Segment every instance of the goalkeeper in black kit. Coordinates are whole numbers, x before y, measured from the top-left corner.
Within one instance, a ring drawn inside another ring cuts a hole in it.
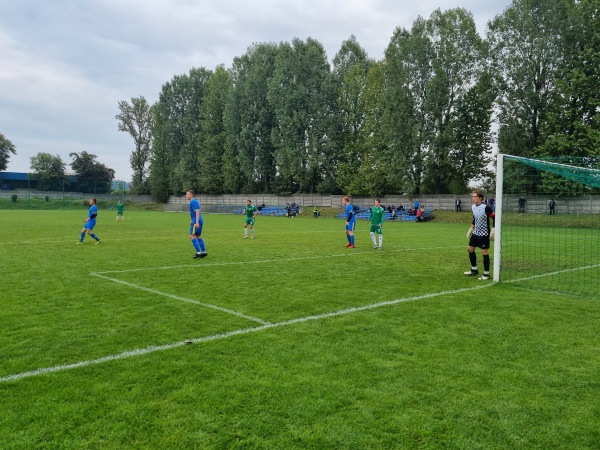
[[[490,241],[494,240],[495,215],[493,209],[483,202],[484,195],[479,191],[472,192],[472,203],[473,221],[467,233],[467,238],[469,239],[468,252],[471,265],[471,269],[463,274],[470,276],[475,276],[479,275],[475,250],[476,247],[481,248],[484,266],[484,272],[477,280],[490,280],[490,258],[489,253]],[[492,226],[490,229],[490,218],[492,221]]]

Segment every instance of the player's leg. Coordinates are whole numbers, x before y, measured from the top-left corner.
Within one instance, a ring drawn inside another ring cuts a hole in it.
[[[382,228],[383,227],[379,226],[378,231],[379,249],[383,248],[382,247],[383,239],[382,231]]]
[[[488,280],[490,277],[490,262],[489,249],[485,248],[486,249],[482,249],[482,253],[484,265],[484,271],[483,275],[478,279],[481,280]]]
[[[85,237],[86,232],[86,228],[84,227],[83,227],[80,233],[80,239],[78,243],[78,244],[82,244]]]
[[[248,238],[248,228],[247,230],[248,225],[248,221],[246,221],[244,225],[244,238]]]
[[[470,243],[468,247],[468,253],[471,266],[471,270],[464,272],[465,275],[470,276],[477,275],[478,273],[477,260],[475,252],[475,246]]]

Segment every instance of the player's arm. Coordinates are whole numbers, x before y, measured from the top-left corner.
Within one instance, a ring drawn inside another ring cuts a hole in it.
[[[466,234],[467,239],[471,239],[470,238],[473,232],[475,224],[475,219],[473,216],[473,220]]]
[[[354,213],[353,209],[349,209],[351,210],[347,211],[347,222],[350,222],[351,221],[354,214]]]
[[[488,216],[488,218],[492,219],[492,226],[490,232],[490,239],[493,241],[495,238],[495,214],[493,210],[490,206],[486,206],[486,213]]]

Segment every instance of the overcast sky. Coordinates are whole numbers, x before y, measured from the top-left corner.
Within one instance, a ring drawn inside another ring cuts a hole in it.
[[[305,0],[301,1],[275,0],[0,0],[0,132],[16,146],[17,155],[11,155],[7,171],[30,172],[30,158],[40,152],[59,154],[68,165],[72,160],[68,153],[85,151],[97,155],[97,160],[116,171],[116,179],[130,181],[132,172],[128,161],[134,142],[129,135],[117,130],[118,101],[143,96],[152,104],[157,100],[162,86],[176,75],[188,73],[191,67],[203,67],[213,71],[220,63],[230,68],[234,57],[243,55],[253,43],[268,42],[277,43],[312,37],[323,45],[331,62],[343,42],[353,35],[371,58],[380,59],[396,27],[410,27],[419,15],[426,18],[436,9],[465,8],[473,14],[479,33],[483,36],[488,21],[510,6],[511,0]]]

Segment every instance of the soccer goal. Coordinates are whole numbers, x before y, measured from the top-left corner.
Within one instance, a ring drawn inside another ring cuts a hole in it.
[[[567,294],[598,298],[600,293],[600,157],[548,159],[533,159],[499,154],[497,161],[496,196],[496,231],[494,249],[494,281],[514,283],[523,287]]]

